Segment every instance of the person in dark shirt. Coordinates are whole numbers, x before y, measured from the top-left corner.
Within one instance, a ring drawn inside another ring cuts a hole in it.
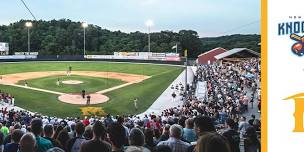
[[[169,133],[170,125],[168,124],[164,126],[166,127],[163,128],[163,132],[161,136],[160,137],[159,141],[157,142],[164,141],[165,141],[169,139]]]
[[[82,90],[82,98],[85,99],[85,90]]]
[[[225,124],[227,128],[228,129],[224,131],[223,136],[226,137],[229,143],[231,150],[231,152],[240,152],[239,143],[240,145],[240,136],[238,132],[233,129],[236,124],[235,123],[233,119],[227,119],[225,123]]]
[[[87,97],[87,103],[85,104],[90,105],[91,96],[89,94]]]
[[[254,127],[250,126],[250,127],[246,129],[246,132],[244,142],[244,148],[245,152],[255,152],[259,151],[260,152],[261,150],[261,145],[256,133],[256,131]]]
[[[41,134],[43,130],[42,126],[43,126],[42,120],[39,118],[34,118],[33,120],[32,118],[31,125],[31,130],[34,135],[35,135],[36,145],[36,149],[37,147],[36,151],[38,152],[42,152],[46,151],[51,148],[53,148],[53,144],[48,140],[42,137],[41,138]],[[20,143],[21,145],[21,142]]]
[[[83,123],[82,122],[78,122],[75,127],[76,135],[77,136],[73,138],[68,141],[67,148],[67,152],[79,152],[81,147],[82,143],[86,142],[88,140],[83,136],[84,130],[85,132],[85,127]]]
[[[108,130],[109,136],[112,146],[112,152],[123,152],[123,148],[125,140],[125,134],[126,136],[125,129],[121,124],[120,124],[116,122],[115,122],[111,124]]]
[[[255,115],[251,115],[251,118],[248,122],[249,124],[253,126],[253,122],[255,121]]]
[[[98,152],[102,151],[103,152],[111,152],[111,145],[103,140],[102,140],[105,135],[105,129],[103,125],[100,121],[97,121],[93,126],[93,139],[86,142],[82,143],[81,147],[80,152]]]
[[[226,138],[215,132],[206,132],[197,140],[197,144],[195,148],[195,152],[233,152],[235,151],[231,151],[230,148],[229,143]]]
[[[12,142],[7,144],[4,147],[4,151],[2,152],[17,152],[19,146],[19,142],[24,133],[19,129],[16,129],[16,131],[15,129],[11,135]]]
[[[201,136],[203,133],[208,132],[214,132],[216,131],[213,120],[210,117],[206,116],[199,116],[194,119],[194,129],[196,133],[197,136]]]
[[[53,146],[56,147],[62,148],[61,144],[57,140],[52,138],[52,137],[54,130],[52,125],[45,125],[44,128],[44,138],[47,139],[52,142]]]

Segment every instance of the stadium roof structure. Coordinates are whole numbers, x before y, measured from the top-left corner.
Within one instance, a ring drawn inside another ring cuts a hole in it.
[[[236,48],[229,50],[225,52],[215,56],[215,57],[217,60],[229,57],[234,58],[241,58],[256,57],[260,57],[260,53],[259,53],[247,48]]]
[[[199,55],[196,61],[199,64],[210,64],[214,62],[216,62],[217,58],[216,60],[215,56],[223,53],[227,50],[225,49],[220,47],[216,47],[218,48],[215,48]]]
[[[218,48],[215,48],[206,52],[205,52],[201,54],[197,56],[200,57],[212,52],[220,50],[226,51],[227,50],[221,47],[216,47]]]

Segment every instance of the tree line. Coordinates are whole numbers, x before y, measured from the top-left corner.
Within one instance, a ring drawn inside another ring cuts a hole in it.
[[[81,55],[83,52],[83,29],[81,26],[81,22],[74,22],[68,19],[62,19],[58,20],[45,21],[41,20],[37,21],[31,21],[34,27],[30,28],[31,46],[31,51],[35,52],[39,52],[40,55]],[[246,47],[256,51],[260,51],[259,47],[253,46],[260,41],[260,35],[234,35],[232,40],[229,35],[220,40],[217,38],[204,38],[200,39],[198,33],[192,30],[180,30],[179,32],[165,31],[151,33],[151,52],[175,52],[175,49],[172,49],[173,46],[178,45],[178,53],[183,54],[183,50],[188,49],[188,56],[194,58],[201,53],[222,45],[223,48],[235,46]],[[148,51],[148,34],[137,31],[136,32],[126,33],[119,31],[111,31],[100,27],[100,26],[90,24],[86,29],[86,54],[106,54],[111,55],[115,52],[123,51],[134,52],[144,52]],[[27,52],[27,27],[25,27],[26,20],[20,20],[20,21],[6,25],[0,26],[0,42],[8,42],[10,47],[10,54],[14,54],[14,52]]]

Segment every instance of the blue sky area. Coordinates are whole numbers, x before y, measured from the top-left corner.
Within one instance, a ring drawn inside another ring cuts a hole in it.
[[[144,23],[149,19],[153,20],[154,24],[150,32],[157,32],[163,30],[168,30],[176,32],[182,29],[189,29],[197,31],[200,37],[209,37],[234,34],[260,34],[260,0],[24,0],[38,20],[46,20],[67,18],[76,21],[83,21],[111,30],[120,30],[124,32],[132,32],[136,31],[147,32],[148,30]],[[0,19],[0,25],[7,24],[23,19],[33,19],[20,0],[1,0]]]

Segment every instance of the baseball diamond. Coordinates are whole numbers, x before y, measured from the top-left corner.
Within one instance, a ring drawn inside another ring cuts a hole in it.
[[[2,70],[0,72],[2,78],[0,81],[0,90],[14,94],[16,100],[15,105],[33,112],[37,112],[46,115],[61,117],[65,116],[75,117],[81,115],[80,108],[86,106],[86,99],[80,99],[82,90],[86,90],[86,94],[91,96],[91,101],[90,106],[101,107],[106,113],[117,114],[138,114],[146,110],[180,73],[183,69],[183,67],[163,65],[145,64],[123,63],[97,62],[33,62],[26,62],[22,63],[1,63]],[[140,99],[137,112],[133,110],[133,100],[135,97]],[[62,83],[68,80],[75,80],[83,83],[71,85]],[[72,67],[71,76],[66,76],[66,70],[69,66]]]

